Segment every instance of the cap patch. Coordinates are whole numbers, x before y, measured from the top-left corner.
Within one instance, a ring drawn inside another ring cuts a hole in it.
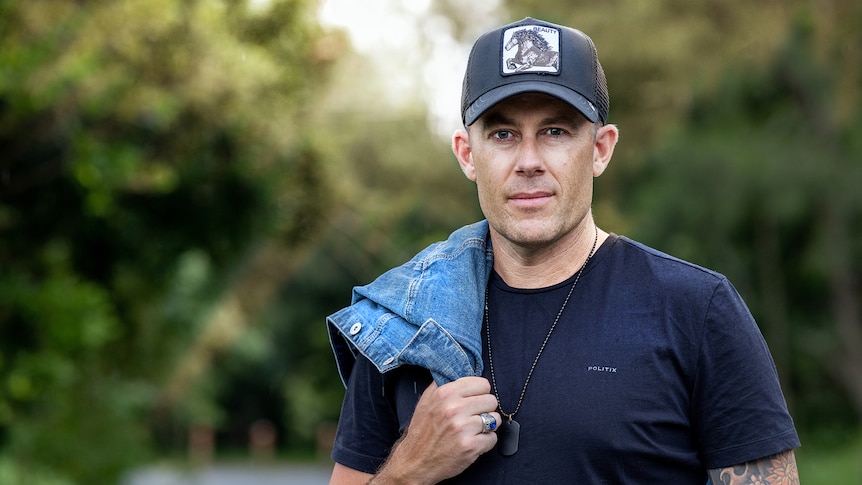
[[[522,26],[507,29],[503,34],[502,65],[502,75],[508,75],[533,72],[539,72],[559,74],[560,50],[559,46],[560,30],[550,27],[535,25]]]

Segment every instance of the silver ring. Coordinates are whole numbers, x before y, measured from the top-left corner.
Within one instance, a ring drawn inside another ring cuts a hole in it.
[[[478,416],[482,419],[483,430],[482,428],[482,433],[487,433],[495,430],[497,426],[497,422],[495,418],[491,414],[487,413],[482,413]]]

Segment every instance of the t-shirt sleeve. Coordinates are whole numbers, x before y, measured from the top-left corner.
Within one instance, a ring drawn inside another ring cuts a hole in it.
[[[780,386],[776,368],[766,343],[747,307],[738,293],[726,279],[722,279],[716,289],[706,312],[694,389],[694,415],[699,432],[706,468],[711,469],[725,467],[758,459],[799,446],[799,441]]]
[[[331,457],[336,462],[353,469],[372,474],[376,472],[386,459],[393,445],[400,436],[398,420],[394,408],[385,397],[383,377],[368,359],[360,355],[352,369],[347,385]]]

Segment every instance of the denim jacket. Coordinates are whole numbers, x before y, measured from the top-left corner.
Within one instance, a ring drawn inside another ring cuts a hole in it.
[[[330,340],[342,381],[346,385],[358,351],[368,358],[380,372],[386,372],[404,364],[416,365],[429,369],[436,382],[441,385],[458,378],[482,373],[482,358],[481,328],[483,317],[485,292],[493,261],[487,221],[481,221],[454,231],[447,240],[430,245],[406,263],[383,274],[370,284],[353,288],[351,305],[327,317]]]

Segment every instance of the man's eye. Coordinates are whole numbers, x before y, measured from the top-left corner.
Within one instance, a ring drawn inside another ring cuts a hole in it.
[[[552,136],[561,136],[566,132],[562,129],[558,128],[549,128],[546,133]]]
[[[504,130],[499,130],[501,131],[496,131],[492,136],[497,139],[502,140],[508,139],[512,137],[512,133],[510,131]]]

